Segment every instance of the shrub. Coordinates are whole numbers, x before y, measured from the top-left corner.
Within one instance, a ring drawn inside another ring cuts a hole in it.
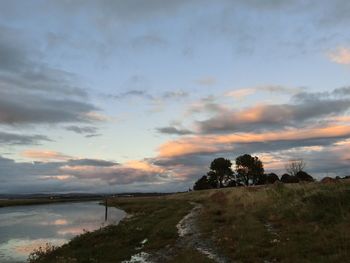
[[[312,182],[314,181],[313,177],[307,173],[303,171],[299,171],[296,175],[296,177],[300,180],[298,181]]]
[[[271,173],[267,175],[266,178],[266,183],[269,184],[273,184],[277,181],[279,181],[279,177],[274,173]]]
[[[299,181],[298,177],[289,175],[290,174],[284,174],[283,176],[282,174],[281,181],[284,183],[299,183]]]
[[[41,247],[41,246],[38,248],[33,250],[30,254],[27,260],[28,263],[32,263],[45,262],[45,257],[53,252],[58,248],[49,243],[46,243],[45,247]]]

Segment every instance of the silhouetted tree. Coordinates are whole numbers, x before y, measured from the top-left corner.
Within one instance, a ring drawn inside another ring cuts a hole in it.
[[[289,179],[288,183],[298,183],[301,181],[295,176],[290,176]]]
[[[212,189],[213,188],[217,188],[219,183],[218,175],[213,171],[209,171],[207,174],[208,182]]]
[[[233,172],[231,168],[232,164],[230,160],[221,157],[213,160],[210,166],[211,171],[208,173],[209,177],[209,181],[212,183],[216,183],[216,188],[220,188],[224,187],[224,182],[229,181],[233,176]]]
[[[273,184],[277,181],[279,181],[279,179],[278,175],[277,175],[274,173],[269,173],[266,178],[266,183],[269,184]]]
[[[281,182],[286,183],[287,183],[287,182],[289,179],[290,175],[286,173],[282,175],[281,178]]]
[[[299,179],[295,176],[292,176],[288,174],[283,174],[281,178],[281,182],[286,183],[299,183]]]
[[[199,190],[210,189],[213,187],[209,184],[208,179],[208,177],[204,175],[200,179],[196,181],[193,187],[193,190]]]
[[[252,156],[248,154],[243,155],[236,158],[236,166],[237,178],[246,185],[250,185],[250,182],[255,185],[258,182],[259,178],[263,177],[264,173],[264,169],[262,163],[257,156],[253,157]]]
[[[239,185],[237,183],[236,180],[231,180],[227,183],[226,187],[235,187]]]
[[[292,176],[296,176],[298,172],[299,172],[303,171],[306,166],[306,162],[305,164],[304,160],[300,159],[301,160],[292,160],[288,162],[285,166],[285,168],[288,174],[290,174]]]
[[[307,173],[303,171],[299,171],[296,175],[296,176],[299,180],[300,181],[309,182],[313,182],[314,180],[312,176]]]
[[[263,174],[259,176],[257,180],[256,185],[263,185],[267,183],[267,175],[265,174]]]

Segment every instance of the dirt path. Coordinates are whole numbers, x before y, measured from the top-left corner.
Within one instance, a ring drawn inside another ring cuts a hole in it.
[[[178,242],[181,247],[189,247],[195,249],[204,255],[216,262],[221,263],[231,262],[219,253],[215,247],[211,240],[205,239],[201,236],[198,226],[197,221],[199,217],[200,212],[202,208],[202,205],[197,203],[191,203],[194,207],[189,214],[188,214],[179,222],[177,226],[179,235],[179,239]]]
[[[173,258],[176,254],[176,251],[191,248],[198,251],[210,259],[214,261],[219,263],[223,263],[232,262],[221,255],[215,248],[211,240],[205,239],[201,236],[198,226],[197,222],[200,212],[202,208],[202,205],[197,203],[190,203],[194,206],[192,209],[177,225],[179,237],[174,247],[169,246],[162,249],[154,253],[150,254],[142,252],[135,255],[128,261],[123,261],[123,263],[160,263],[167,262]]]

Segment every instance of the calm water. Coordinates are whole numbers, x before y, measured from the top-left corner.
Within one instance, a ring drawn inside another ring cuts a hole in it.
[[[95,202],[78,202],[76,203],[48,204],[44,205],[24,206],[0,208],[0,262],[4,263],[25,262],[29,254],[33,249],[48,243],[55,245],[61,245],[67,242],[73,237],[84,232],[84,230],[91,231],[99,228],[108,224],[117,224],[125,215],[124,211],[114,208],[108,208],[108,220],[105,222],[104,218],[105,214],[105,207]]]

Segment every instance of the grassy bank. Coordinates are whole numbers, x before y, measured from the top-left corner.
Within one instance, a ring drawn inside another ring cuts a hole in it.
[[[203,203],[203,209],[198,220],[203,237],[212,238],[219,251],[235,262],[346,262],[350,255],[350,182],[343,181],[335,184],[324,185],[319,183],[287,185],[276,185],[263,187],[235,188],[216,190],[210,190],[160,197],[138,198],[121,198],[113,199],[109,204],[120,208],[134,216],[123,221],[117,226],[110,226],[91,233],[87,233],[75,238],[68,244],[50,253],[37,262],[59,262],[59,257],[64,262],[120,262],[141,251],[150,253],[163,250],[171,251],[172,256],[168,262],[212,262],[191,248],[185,249],[179,249],[175,244],[178,237],[176,225],[192,208],[189,201]],[[137,249],[146,238],[147,241],[142,249]]]
[[[132,216],[124,220],[117,226],[112,225],[93,232],[86,233],[73,239],[69,244],[63,246],[44,256],[36,262],[76,262],[118,262],[129,259],[133,255],[141,251],[138,247],[142,247],[142,251],[150,252],[157,251],[166,247],[173,248],[177,237],[177,231],[176,224],[192,209],[191,205],[187,202],[166,197],[144,197],[142,198],[117,198],[109,201],[109,205],[121,208]],[[189,254],[193,254],[195,258],[201,259],[205,262],[205,257],[195,251],[189,249],[184,251],[177,250],[173,252],[177,255],[173,262],[191,262],[184,260]],[[141,242],[147,239],[143,247]]]
[[[199,221],[203,233],[208,236],[213,236],[217,246],[221,248],[226,255],[236,262],[287,262],[348,262],[350,254],[350,186],[348,182],[328,185],[317,184],[293,185],[280,185],[257,188],[243,188],[232,190],[210,191],[201,194],[200,200],[205,200],[205,208]]]

